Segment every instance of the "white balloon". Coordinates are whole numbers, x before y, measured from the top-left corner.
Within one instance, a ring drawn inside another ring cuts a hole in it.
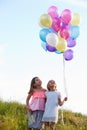
[[[54,47],[55,47],[55,46],[58,42],[58,36],[54,33],[49,33],[46,37],[46,42],[50,45]]]

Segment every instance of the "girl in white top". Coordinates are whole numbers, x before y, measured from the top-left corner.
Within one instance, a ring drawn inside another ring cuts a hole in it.
[[[46,101],[45,110],[43,116],[42,121],[45,125],[45,130],[48,125],[50,128],[50,130],[55,130],[56,124],[58,120],[58,105],[61,105],[59,106],[63,105],[64,101],[68,100],[67,99],[67,97],[64,98],[62,102],[61,100],[61,96],[59,92],[57,90],[57,86],[54,80],[49,80],[48,85],[47,83],[47,87],[48,91],[45,92],[46,97]]]

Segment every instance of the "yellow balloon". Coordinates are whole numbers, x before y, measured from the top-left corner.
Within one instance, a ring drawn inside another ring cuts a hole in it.
[[[40,17],[39,23],[41,23],[39,24],[45,27],[49,27],[47,28],[51,27],[52,23],[52,21],[51,17],[47,14],[42,14]]]
[[[60,33],[61,32],[58,32],[58,39],[60,39],[60,40],[64,38],[61,38]]]
[[[76,26],[74,25],[79,25],[80,23],[80,15],[78,13],[74,13],[71,21],[71,25]]]
[[[60,39],[59,40],[58,44],[56,44],[56,49],[61,52],[65,52],[67,45],[66,44],[66,40],[62,38]]]

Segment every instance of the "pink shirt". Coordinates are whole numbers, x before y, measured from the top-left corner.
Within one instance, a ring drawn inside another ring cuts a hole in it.
[[[34,90],[31,101],[30,100],[29,107],[30,107],[32,111],[39,110],[44,110],[45,108],[45,90]]]

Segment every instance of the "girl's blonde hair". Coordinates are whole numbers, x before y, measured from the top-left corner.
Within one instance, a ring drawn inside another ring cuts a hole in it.
[[[53,81],[56,82],[53,80],[49,80],[47,84],[47,88],[50,92],[49,83],[49,82]],[[55,88],[57,91],[57,86],[55,82]]]

